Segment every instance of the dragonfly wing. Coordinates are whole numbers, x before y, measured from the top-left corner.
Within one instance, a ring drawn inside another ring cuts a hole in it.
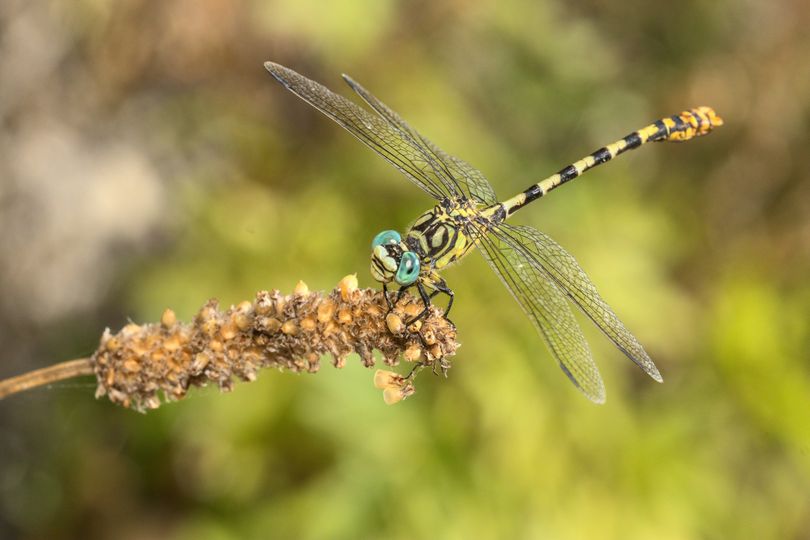
[[[597,367],[592,358],[588,345],[563,293],[540,266],[522,249],[503,239],[496,229],[487,234],[473,234],[483,256],[499,276],[534,324],[562,369],[574,384],[592,401],[602,404],[605,400],[605,388]]]
[[[265,67],[277,81],[289,90],[336,122],[394,166],[414,183],[437,200],[442,200],[455,194],[447,187],[453,185],[451,181],[445,178],[440,166],[432,156],[402,134],[400,130],[393,127],[386,121],[325,87],[283,66],[267,61]]]
[[[502,224],[497,229],[503,240],[515,249],[520,251],[528,258],[563,290],[619,349],[651,377],[658,382],[664,381],[657,368],[638,340],[627,329],[600,295],[594,285],[572,255],[571,255],[547,235],[531,227]]]
[[[374,96],[361,85],[344,73],[343,78],[352,89],[370,106],[391,125],[415,144],[421,147],[426,153],[430,153],[445,172],[445,176],[452,179],[453,185],[448,187],[457,193],[485,205],[491,205],[497,203],[497,198],[491,185],[484,175],[465,161],[444,152],[428,139],[415,130],[394,111]]]

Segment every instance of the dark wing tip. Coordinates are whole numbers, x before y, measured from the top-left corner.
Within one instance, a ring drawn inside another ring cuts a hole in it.
[[[360,84],[355,81],[352,77],[345,73],[340,74],[342,78],[346,83],[346,84],[356,92],[361,95],[365,91]]]
[[[288,81],[285,76],[285,72],[291,71],[280,64],[273,63],[275,62],[265,61],[264,64],[265,69],[279,82],[286,86]]]
[[[576,388],[592,402],[596,404],[601,405],[606,402],[606,390],[602,379],[598,372],[596,374],[596,379],[592,381],[594,383],[588,388],[585,387],[563,363],[558,360],[558,364],[559,366]]]

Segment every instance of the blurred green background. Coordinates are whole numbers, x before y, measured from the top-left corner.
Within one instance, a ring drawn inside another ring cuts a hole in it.
[[[583,325],[608,386],[608,404],[596,407],[578,393],[559,370],[520,309],[477,254],[444,274],[458,295],[454,316],[463,345],[446,380],[422,375],[413,398],[389,408],[357,360],[339,372],[326,363],[317,376],[265,372],[226,395],[206,389],[144,416],[93,398],[94,383],[84,378],[0,401],[0,538],[234,539],[239,538],[810,538],[810,159],[810,6],[801,1],[545,2],[217,0],[3,1],[0,11],[0,377],[92,353],[103,328],[156,319],[167,305],[186,320],[212,295],[227,306],[271,287],[289,291],[299,278],[315,289],[331,289],[344,274],[358,272],[362,286],[374,285],[367,271],[370,238],[384,228],[402,229],[432,202],[386,163],[273,81],[261,64],[273,59],[348,95],[338,74],[348,72],[442,147],[481,168],[504,198],[592,150],[658,118],[695,105],[712,105],[727,121],[722,130],[690,144],[647,146],[566,186],[515,217],[552,235],[576,257],[656,361],[666,382],[652,383],[590,325]]]

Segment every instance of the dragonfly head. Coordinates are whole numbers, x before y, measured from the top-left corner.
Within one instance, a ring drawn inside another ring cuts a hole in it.
[[[371,271],[373,278],[382,283],[394,282],[401,286],[410,286],[418,279],[420,272],[420,261],[418,255],[408,249],[407,245],[403,242],[399,233],[392,230],[387,230],[376,235],[372,242]]]

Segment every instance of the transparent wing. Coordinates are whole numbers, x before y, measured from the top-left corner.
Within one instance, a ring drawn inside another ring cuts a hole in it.
[[[459,192],[455,195],[461,195],[485,205],[495,204],[497,199],[492,187],[483,174],[465,161],[450,155],[441,150],[437,146],[406,123],[398,114],[383,103],[350,77],[344,74],[343,78],[352,89],[370,106],[391,125],[397,129],[410,140],[422,148],[424,152],[431,154],[442,168],[445,175],[453,180],[455,184],[452,188]]]
[[[445,173],[433,157],[408,138],[399,130],[377,115],[371,113],[320,84],[305,77],[283,66],[267,61],[264,67],[286,88],[336,122],[394,166],[414,183],[437,200],[455,196],[453,180],[444,177]]]
[[[657,368],[640,343],[627,329],[599,294],[596,288],[574,258],[546,234],[528,226],[515,226],[503,223],[496,228],[502,241],[510,245],[513,249],[521,251],[525,257],[531,260],[533,265],[554,281],[559,288],[565,292],[617,347],[651,377],[658,382],[664,381]]]
[[[597,367],[592,358],[588,345],[563,293],[526,251],[503,239],[496,227],[487,234],[472,234],[483,256],[499,276],[534,324],[562,369],[574,384],[592,401],[602,404],[605,400],[605,388]]]

